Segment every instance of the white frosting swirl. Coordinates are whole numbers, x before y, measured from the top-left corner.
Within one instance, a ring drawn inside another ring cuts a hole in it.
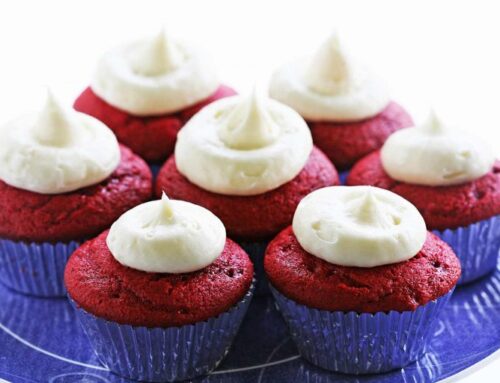
[[[231,195],[254,195],[264,193],[288,182],[298,175],[306,163],[312,149],[312,140],[310,132],[304,120],[292,109],[276,101],[265,98],[254,90],[251,96],[235,96],[217,101],[205,107],[190,120],[179,133],[175,150],[175,157],[178,170],[193,183],[206,190],[217,193]]]
[[[46,104],[40,113],[22,116],[0,127],[0,179],[12,186],[29,191],[46,194],[58,194],[72,191],[98,183],[107,178],[118,166],[120,158],[119,146],[115,136],[103,123],[92,117],[61,106],[49,91]]]
[[[113,106],[135,115],[142,116],[165,114],[177,111],[192,105],[208,97],[215,92],[219,84],[211,62],[205,53],[192,45],[175,41],[162,30],[157,37],[124,45],[111,50],[104,55],[99,62],[91,86],[92,90],[100,97]]]
[[[384,170],[394,179],[408,183],[435,186],[442,186],[459,184],[471,181],[481,177],[490,171],[495,161],[495,156],[488,146],[477,137],[447,126],[437,117],[435,113],[431,112],[427,120],[419,126],[403,129],[392,134],[383,146],[381,152],[381,159]]]
[[[387,106],[390,100],[388,91],[383,81],[353,60],[345,51],[336,33],[329,37],[311,58],[299,60],[286,64],[280,68],[273,74],[270,84],[270,96],[292,107],[308,120],[317,121],[321,120],[342,122],[347,121],[356,121],[375,116]]]
[[[142,271],[160,273],[187,273],[202,269],[211,264],[223,251],[226,240],[226,232],[223,224],[213,213],[202,207],[185,201],[169,200],[164,193],[162,199],[145,203],[135,207],[122,215],[111,227],[106,240],[107,246],[116,260],[123,265]]]
[[[427,234],[425,222],[416,208],[409,202],[396,194],[386,190],[367,186],[356,186],[352,187],[338,186],[324,188],[313,192],[304,198],[298,206],[293,219],[293,231],[301,246],[308,252],[330,263],[343,266],[364,267],[372,267],[400,262],[410,259],[420,251],[426,239]]]

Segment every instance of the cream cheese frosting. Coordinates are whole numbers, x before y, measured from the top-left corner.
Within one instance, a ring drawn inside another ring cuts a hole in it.
[[[177,169],[192,182],[201,188],[212,192],[229,195],[256,195],[272,190],[290,181],[298,175],[306,163],[312,150],[312,140],[310,132],[304,120],[292,109],[278,102],[267,98],[256,89],[248,96],[235,96],[216,101],[201,110],[179,131],[175,151]]]
[[[188,202],[176,200],[170,200],[164,193],[162,199],[145,203],[137,206],[123,214],[111,227],[106,240],[107,245],[114,258],[123,265],[146,272],[165,273],[188,273],[202,269],[214,262],[223,251],[226,241],[226,233],[224,225],[215,215],[205,208]]]
[[[174,39],[163,30],[153,38],[122,45],[109,51],[99,60],[91,86],[92,90],[101,98],[111,105],[134,115],[143,116],[171,113],[183,109],[199,102],[213,94],[219,86],[219,82],[211,61],[204,51],[191,44]]]
[[[115,170],[120,160],[119,146],[115,136],[103,123],[92,117],[65,107],[49,92],[45,106],[39,113],[28,113],[0,127],[0,179],[12,186],[29,191],[46,194],[58,194],[72,191],[101,182]]]
[[[405,261],[416,255],[421,249],[426,239],[427,233],[425,222],[419,212],[411,203],[394,193],[383,189],[367,186],[337,186],[320,189],[309,194],[299,203],[293,219],[293,231],[300,245],[308,252],[330,263],[343,266],[362,267],[373,267]]]
[[[372,117],[381,112],[388,104],[390,100],[388,90],[383,81],[378,77],[356,61],[352,57],[345,49],[339,38],[337,33],[333,33],[319,48],[315,54],[311,57],[300,59],[284,65],[273,74],[270,83],[270,96],[292,107],[305,118],[312,121],[319,121],[323,120],[341,122],[356,121]]]
[[[478,179],[490,171],[495,161],[495,157],[491,149],[480,138],[446,125],[432,110],[429,116],[421,125],[400,130],[391,135],[381,149],[381,159],[384,170],[394,179],[406,183],[434,186],[443,186],[460,184]]]

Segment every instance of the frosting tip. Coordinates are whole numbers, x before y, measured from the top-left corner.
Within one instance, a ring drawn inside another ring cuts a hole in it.
[[[443,131],[445,130],[445,126],[442,121],[442,120],[436,112],[435,109],[432,108],[429,113],[426,121],[422,126],[426,131],[434,133],[438,133]]]
[[[240,102],[233,107],[228,114],[227,118],[219,131],[219,134],[224,143],[230,147],[239,150],[249,150],[256,149],[267,146],[273,143],[279,134],[280,128],[273,120],[266,106],[266,98],[256,85],[248,96],[242,98]]]
[[[168,197],[165,192],[162,192],[162,196],[161,198],[162,204],[162,208],[163,212],[168,219],[172,218],[174,213],[173,211],[173,207],[171,201]]]
[[[164,26],[157,35],[151,39],[136,58],[134,68],[137,73],[147,76],[157,76],[165,74],[174,70],[180,66],[183,60],[183,56],[181,51],[174,41],[168,35]]]
[[[383,221],[383,214],[379,207],[379,203],[372,189],[369,185],[364,191],[359,201],[357,206],[353,209],[353,213],[356,218],[358,222],[363,223],[370,224],[374,225]]]
[[[47,88],[47,94],[45,104],[43,108],[38,114],[38,118],[34,126],[34,137],[42,144],[49,146],[65,146],[70,145],[75,134],[74,128],[81,123],[71,115],[72,110],[69,110],[63,106],[51,90]]]

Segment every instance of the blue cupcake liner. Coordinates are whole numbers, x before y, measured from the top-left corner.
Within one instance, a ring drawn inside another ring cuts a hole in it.
[[[157,176],[163,165],[163,163],[148,163],[150,169],[153,177],[153,181],[156,180]]]
[[[264,257],[266,249],[270,241],[266,241],[255,242],[247,241],[239,241],[238,243],[245,251],[249,256],[253,263],[256,277],[256,281],[255,296],[261,296],[270,295],[269,285],[266,274],[264,268]]]
[[[70,298],[70,301],[95,352],[100,361],[116,374],[134,380],[154,382],[170,382],[184,380],[207,374],[218,366],[227,353],[245,315],[252,297],[254,287],[253,284],[242,300],[231,309],[217,316],[204,321],[179,327],[153,328],[120,324],[97,317],[81,308]]]
[[[66,290],[64,284],[64,270],[68,259],[73,252],[79,247],[80,243],[75,241],[64,243],[30,243],[19,241],[15,241],[4,239],[0,239],[0,282],[12,289],[25,294],[44,297],[62,297],[66,295]]]
[[[376,314],[319,310],[305,306],[287,298],[271,286],[278,308],[287,323],[294,341],[302,357],[317,366],[332,371],[350,374],[358,374],[381,373],[401,368],[415,361],[426,352],[427,344],[432,337],[436,319],[451,296],[453,291],[412,311],[396,312],[398,311],[380,312]]]
[[[448,229],[443,231],[433,230],[434,233],[451,246],[461,263],[462,269],[462,275],[457,284],[465,284],[474,281],[496,269],[500,247],[500,214],[491,218],[474,223],[465,227],[461,227],[453,230]]]
[[[339,175],[340,184],[345,186],[347,178],[349,174],[350,170],[345,170],[338,173]]]

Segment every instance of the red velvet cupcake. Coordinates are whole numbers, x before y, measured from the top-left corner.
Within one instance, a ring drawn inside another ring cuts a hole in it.
[[[315,191],[301,201],[294,216],[293,227],[286,228],[271,242],[266,251],[264,266],[279,308],[288,324],[301,355],[313,363],[327,369],[352,374],[377,373],[403,367],[419,358],[426,350],[427,341],[433,336],[433,326],[439,313],[451,294],[460,276],[460,263],[450,247],[436,236],[427,232],[423,218],[412,204],[395,194],[382,189],[361,186],[357,187],[331,187]]]
[[[179,134],[174,157],[170,158],[159,172],[156,184],[156,194],[160,195],[164,191],[174,198],[186,200],[204,206],[215,214],[224,222],[229,234],[240,242],[255,261],[261,257],[270,238],[291,223],[294,210],[301,199],[310,192],[319,188],[339,183],[337,172],[326,156],[313,146],[309,130],[301,117],[287,106],[259,96],[255,91],[250,97],[237,96],[218,101],[206,107],[193,117]]]
[[[380,148],[389,135],[396,130],[412,125],[412,119],[402,107],[390,99],[384,83],[377,77],[361,66],[348,55],[339,41],[338,37],[335,33],[321,46],[314,56],[287,64],[276,71],[272,77],[270,85],[270,96],[292,107],[304,117],[310,127],[314,142],[330,159],[339,170],[349,169],[358,159],[371,152]]]
[[[252,292],[253,266],[247,254],[237,244],[226,238],[225,229],[221,221],[206,209],[184,201],[171,201],[163,195],[162,201],[154,201],[137,206],[120,217],[112,226],[110,230],[83,244],[69,259],[65,272],[65,281],[69,294],[97,355],[112,371],[128,378],[143,381],[172,381],[189,379],[207,373],[216,367],[227,351],[248,307]],[[120,339],[137,339],[123,348]]]
[[[432,113],[428,120],[419,126],[403,130],[391,136],[382,149],[367,156],[358,162],[351,171],[347,180],[347,185],[372,185],[390,190],[409,200],[420,210],[429,228],[450,244],[462,263],[462,276],[460,283],[470,282],[486,274],[496,268],[500,241],[500,162],[495,160],[494,156],[484,143],[464,132],[448,128]]]
[[[75,109],[95,117],[105,123],[116,135],[119,141],[129,147],[150,164],[161,163],[173,152],[177,133],[190,117],[204,106],[215,100],[235,94],[234,90],[220,84],[209,60],[203,52],[187,43],[173,40],[162,31],[155,39],[140,41],[121,46],[106,53],[99,62],[92,84],[77,99],[74,105]]]
[[[0,146],[0,160],[3,164],[0,168],[0,280],[9,287],[28,294],[47,296],[60,296],[65,294],[62,277],[66,260],[82,240],[89,238],[107,228],[125,211],[149,199],[152,193],[152,176],[147,164],[127,148],[119,146],[113,133],[103,124],[92,117],[62,108],[49,93],[47,105],[38,116],[32,115],[23,116],[0,128],[3,137]]]

